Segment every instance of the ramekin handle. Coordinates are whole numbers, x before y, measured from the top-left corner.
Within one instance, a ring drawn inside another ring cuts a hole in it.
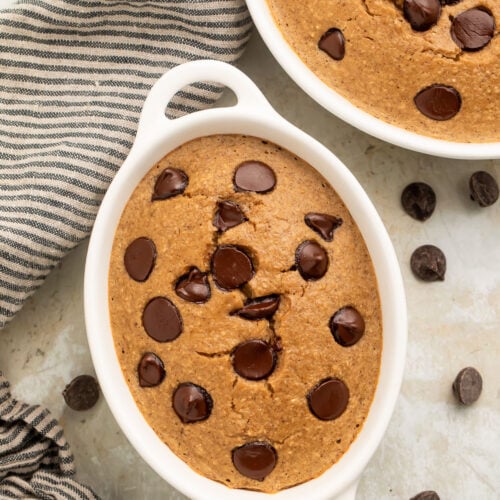
[[[167,106],[176,93],[187,85],[197,82],[206,81],[223,84],[232,90],[236,96],[237,102],[233,108],[254,113],[260,111],[275,112],[267,100],[255,84],[242,72],[229,64],[213,60],[199,60],[182,64],[171,69],[162,76],[152,87],[144,103],[140,117],[136,140],[142,137],[157,133],[159,126],[163,130],[171,126],[177,121],[189,119],[189,114],[171,121],[165,114]]]

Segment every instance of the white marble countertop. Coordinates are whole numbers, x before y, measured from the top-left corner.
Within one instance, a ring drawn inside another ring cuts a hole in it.
[[[406,288],[409,313],[409,341],[405,378],[395,412],[384,440],[363,475],[357,496],[358,500],[407,499],[423,490],[434,489],[443,499],[492,500],[500,497],[500,203],[482,210],[469,199],[467,186],[470,174],[479,169],[489,171],[500,181],[500,161],[468,162],[435,158],[403,150],[367,136],[329,114],[302,92],[277,65],[258,35],[254,35],[239,65],[260,87],[278,112],[329,147],[352,171],[372,199],[387,227],[399,258]],[[66,407],[60,392],[74,376],[93,371],[85,334],[82,299],[83,275],[86,245],[82,245],[67,257],[8,327],[0,335],[0,368],[11,382],[13,395],[28,402],[46,405],[63,424],[76,458],[79,478],[90,485],[105,499],[175,499],[184,498],[156,475],[135,452],[117,426],[103,398],[88,412],[77,413]],[[427,243],[438,245],[447,255],[448,271],[444,282],[424,283],[416,280],[409,269],[409,256],[417,246]],[[426,181],[436,190],[438,202],[435,214],[423,224],[412,219],[400,208],[400,195],[403,188],[411,181]],[[484,387],[481,399],[471,407],[459,407],[454,400],[450,387],[457,372],[465,366],[474,366],[483,374]]]

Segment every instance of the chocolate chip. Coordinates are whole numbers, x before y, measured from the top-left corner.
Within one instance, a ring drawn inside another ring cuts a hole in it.
[[[333,239],[334,231],[343,224],[343,220],[342,219],[331,215],[319,213],[309,213],[305,215],[304,220],[307,225],[317,233],[326,241],[331,242]]]
[[[434,491],[428,490],[420,493],[410,499],[411,500],[440,500],[440,499],[439,495]]]
[[[439,0],[404,0],[403,9],[405,19],[409,22],[412,28],[417,31],[426,31],[438,22],[441,14],[441,4]]]
[[[444,5],[454,5],[462,1],[463,0],[441,0],[441,4]]]
[[[438,280],[443,281],[445,276],[446,268],[446,258],[442,251],[434,245],[424,245],[417,248],[412,254],[410,263],[413,273],[422,280],[429,282]]]
[[[254,270],[252,260],[242,248],[231,245],[222,245],[217,248],[212,256],[211,269],[214,280],[219,287],[224,290],[230,290],[238,288],[247,283],[254,276]]]
[[[275,368],[276,360],[276,354],[272,346],[260,339],[254,339],[243,342],[236,346],[232,353],[232,364],[236,373],[244,378],[251,380],[260,380],[269,376]]]
[[[92,408],[96,403],[99,397],[99,386],[95,378],[89,375],[80,375],[73,379],[65,388],[62,394],[67,405],[72,409],[78,411],[83,411]]]
[[[156,297],[149,301],[144,310],[142,318],[143,325],[148,335],[155,340],[159,342],[164,342],[173,341],[182,333],[183,327],[182,319],[176,306],[168,299],[164,297]]]
[[[274,189],[276,182],[276,178],[273,170],[265,163],[258,161],[246,161],[238,165],[235,172],[233,182],[236,191],[249,191],[264,194]]]
[[[458,47],[466,51],[476,51],[481,49],[487,45],[494,36],[495,28],[495,20],[491,13],[481,8],[473,8],[463,12],[453,18],[450,30],[451,37]]]
[[[323,277],[327,271],[329,263],[328,255],[325,249],[315,241],[307,240],[300,244],[296,251],[295,258],[296,265],[302,277],[306,280],[317,280]]]
[[[257,320],[265,318],[269,318],[274,315],[279,306],[280,300],[280,296],[275,294],[249,299],[245,301],[244,307],[233,312],[231,314],[239,316],[249,320]]]
[[[469,182],[470,195],[472,200],[477,202],[482,207],[486,207],[495,203],[499,197],[499,187],[495,178],[485,171],[477,171],[471,175]]]
[[[345,410],[347,406],[349,398],[349,391],[345,383],[341,380],[337,378],[327,378],[318,383],[308,394],[307,398],[310,411],[318,418],[322,420],[332,420],[338,418]]]
[[[197,303],[203,303],[208,301],[211,296],[211,291],[207,273],[202,272],[196,267],[192,267],[188,273],[179,278],[176,284],[175,289],[177,295],[187,301]]]
[[[482,391],[482,378],[479,372],[474,367],[468,367],[463,369],[458,373],[452,386],[453,391],[458,401],[464,405],[470,405],[477,401]]]
[[[337,28],[330,28],[322,35],[318,43],[318,47],[326,53],[332,58],[336,60],[342,60],[345,55],[345,39],[343,34],[341,30]]]
[[[275,468],[277,460],[277,453],[275,449],[270,443],[255,441],[243,445],[232,450],[232,460],[235,467],[242,475],[258,481],[263,481]]]
[[[434,84],[425,88],[418,92],[414,98],[415,105],[422,114],[434,120],[441,121],[447,120],[452,118],[460,111],[461,105],[461,97],[459,92],[454,88],[450,86],[438,84]]]
[[[152,200],[161,200],[173,197],[183,193],[187,186],[189,181],[187,174],[182,170],[174,168],[166,168],[158,177],[155,184]]]
[[[237,203],[230,201],[223,201],[218,203],[218,207],[214,217],[213,224],[220,232],[224,232],[231,228],[236,226],[246,221],[247,219]]]
[[[363,335],[365,330],[365,323],[363,318],[359,312],[352,306],[347,306],[340,309],[331,317],[329,326],[332,334],[337,343],[343,346],[351,346],[357,343]]]
[[[401,203],[406,213],[416,220],[423,221],[427,220],[434,212],[436,204],[436,196],[432,187],[427,184],[420,182],[414,182],[405,187],[401,196]]]
[[[183,423],[191,423],[201,421],[207,419],[211,413],[213,405],[213,401],[209,393],[202,387],[196,384],[189,382],[178,384],[174,392],[172,401],[173,408]]]
[[[144,237],[140,237],[130,243],[125,252],[124,257],[124,265],[130,277],[135,280],[141,282],[145,281],[149,276],[154,266],[156,258],[156,248],[154,242],[148,238]]]
[[[139,363],[138,369],[139,383],[140,387],[153,387],[159,385],[164,380],[166,372],[165,371],[163,361],[155,354],[151,352],[147,352],[142,357]]]

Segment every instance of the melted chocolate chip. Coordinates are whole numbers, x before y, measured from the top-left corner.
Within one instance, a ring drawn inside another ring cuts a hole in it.
[[[470,405],[477,401],[482,391],[483,380],[480,374],[474,367],[468,367],[463,369],[458,373],[452,386],[453,391],[458,401],[464,405]]]
[[[173,197],[183,193],[187,186],[189,181],[187,174],[182,170],[174,168],[166,168],[158,177],[155,184],[152,200],[161,200]]]
[[[230,201],[223,201],[218,203],[218,207],[212,224],[221,232],[224,232],[246,221],[247,219],[237,203]]]
[[[423,221],[427,220],[434,212],[436,204],[436,196],[432,187],[427,184],[420,182],[414,182],[405,187],[401,196],[401,203],[406,213],[416,220]]]
[[[130,277],[135,280],[141,282],[145,281],[149,276],[154,266],[156,259],[156,248],[154,242],[148,238],[144,237],[140,237],[130,243],[125,252],[124,257],[124,265]]]
[[[142,318],[143,325],[148,335],[155,340],[159,342],[166,342],[173,341],[182,333],[183,327],[182,319],[176,306],[168,299],[164,297],[156,297],[149,301],[144,310]]]
[[[236,373],[242,377],[251,380],[260,380],[269,376],[275,368],[276,360],[276,354],[272,346],[260,339],[254,339],[243,342],[236,346],[232,353],[232,364]]]
[[[274,171],[265,163],[258,161],[246,161],[238,165],[235,172],[233,182],[236,191],[246,191],[264,194],[274,189],[276,182],[276,177]]]
[[[439,121],[447,120],[452,118],[460,111],[461,105],[461,97],[459,92],[453,87],[439,84],[435,84],[421,90],[414,98],[415,105],[421,113],[430,118]]]
[[[446,268],[446,258],[442,251],[438,248],[432,245],[423,245],[415,250],[412,255],[410,263],[413,273],[422,280],[430,282],[439,280],[443,281],[445,276]]]
[[[409,22],[412,28],[417,31],[426,31],[438,22],[441,14],[441,5],[440,0],[404,0],[403,9],[405,19]]]
[[[333,241],[334,231],[342,225],[343,221],[341,218],[326,214],[318,213],[309,213],[305,215],[304,220],[306,224],[323,238],[323,240],[330,242]]]
[[[487,172],[483,171],[477,171],[471,175],[469,182],[470,196],[472,200],[477,202],[480,207],[486,207],[495,203],[499,197],[499,187],[497,182],[494,177]]]
[[[254,276],[254,270],[252,260],[242,248],[231,245],[222,245],[217,248],[212,256],[211,269],[215,283],[223,290],[230,290],[238,288],[247,283]]]
[[[262,481],[272,472],[276,465],[277,459],[277,453],[274,447],[268,443],[256,441],[245,444],[232,450],[232,460],[235,467],[242,475],[258,481]]]
[[[196,267],[192,267],[188,273],[180,277],[177,282],[175,288],[176,294],[183,299],[190,302],[199,303],[207,302],[211,296],[211,291],[207,273],[202,272]]]
[[[327,271],[329,263],[328,255],[326,251],[322,246],[315,242],[310,240],[307,240],[300,244],[296,251],[295,257],[296,265],[302,277],[306,280],[317,280],[323,277]]]
[[[243,308],[237,310],[230,314],[233,314],[249,320],[257,320],[272,317],[280,305],[280,296],[275,294],[272,295],[266,296],[246,300]]]
[[[495,28],[495,20],[491,13],[481,8],[473,8],[461,13],[452,20],[450,31],[451,37],[458,47],[466,51],[476,51],[481,49],[487,45],[494,36]]]
[[[210,416],[213,405],[213,401],[209,393],[203,387],[190,382],[179,384],[174,392],[172,402],[174,410],[183,423],[191,423],[201,421],[206,419]]]
[[[347,306],[338,310],[330,319],[330,329],[335,340],[339,344],[343,346],[351,346],[357,343],[363,335],[365,330],[365,323],[363,318],[359,312],[352,306]]]
[[[337,378],[328,378],[320,382],[311,390],[307,396],[308,403],[310,410],[315,416],[321,420],[332,420],[338,418],[345,410],[347,406],[349,398],[349,391],[345,383],[341,380]]]
[[[96,403],[99,397],[99,386],[95,378],[89,375],[80,375],[73,379],[65,388],[62,394],[67,405],[72,409],[76,411],[84,411],[93,407]]]
[[[138,369],[139,383],[140,387],[153,387],[159,385],[164,379],[166,374],[162,360],[155,354],[151,352],[147,352],[142,357],[139,363]]]
[[[440,499],[439,495],[434,491],[429,490],[421,492],[420,493],[410,499],[411,500],[440,500]]]
[[[335,60],[342,60],[345,55],[345,39],[343,34],[341,30],[337,28],[329,28],[321,37],[318,43],[318,47],[326,53]]]

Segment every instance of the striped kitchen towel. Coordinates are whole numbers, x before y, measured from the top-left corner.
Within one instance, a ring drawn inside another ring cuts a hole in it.
[[[9,391],[9,385],[0,371],[0,498],[29,498],[59,500],[77,499],[84,500],[98,499],[97,495],[89,488],[79,483],[72,478],[75,472],[73,457],[62,429],[47,410],[39,406],[33,406],[14,400]]]
[[[250,35],[251,21],[243,0],[20,0],[11,8],[0,12],[0,329],[6,324],[64,255],[89,235],[100,202],[115,173],[126,157],[134,139],[138,119],[145,96],[152,85],[166,70],[185,61],[207,58],[233,62],[240,56]],[[191,86],[178,94],[169,107],[172,117],[207,107],[220,95],[221,87],[210,83],[199,83]]]

